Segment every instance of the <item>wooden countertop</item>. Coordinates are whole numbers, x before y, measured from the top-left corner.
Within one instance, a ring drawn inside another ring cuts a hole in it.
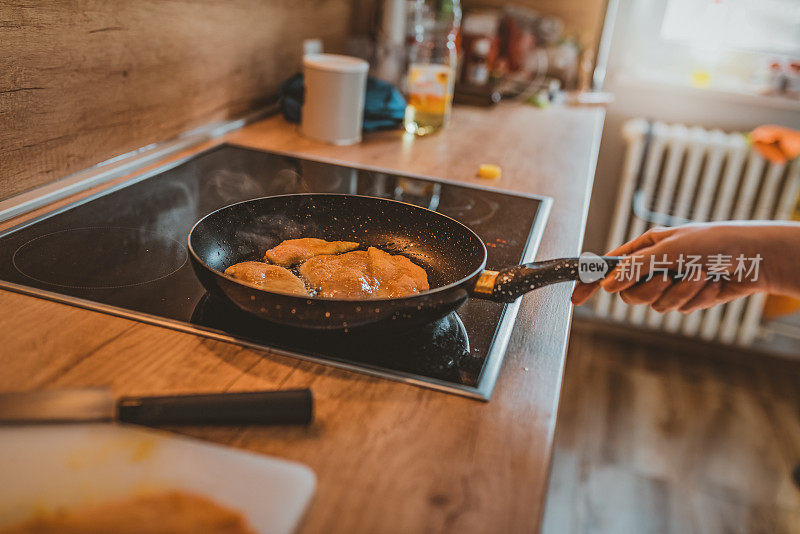
[[[313,387],[317,408],[315,424],[307,428],[277,428],[184,429],[185,434],[302,462],[313,468],[318,477],[318,490],[300,532],[446,532],[469,533],[537,531],[544,506],[555,421],[571,315],[569,283],[538,290],[524,298],[493,397],[487,403],[289,358],[0,290],[0,391],[108,384],[118,394],[134,395],[300,387]],[[555,200],[538,255],[539,259],[576,255],[580,250],[603,121],[603,111],[586,109],[537,109],[508,104],[492,109],[456,108],[451,126],[438,135],[422,139],[406,139],[399,131],[366,135],[363,143],[350,147],[323,146],[298,136],[296,128],[277,117],[255,123],[200,148],[222,141],[251,146],[551,196]],[[493,182],[474,178],[479,163],[501,164],[503,177]],[[5,228],[42,210],[0,225]]]

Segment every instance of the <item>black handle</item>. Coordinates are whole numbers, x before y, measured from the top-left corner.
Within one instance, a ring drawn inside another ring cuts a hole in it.
[[[310,389],[276,391],[148,397],[123,397],[117,403],[119,421],[146,425],[242,425],[309,424],[313,417],[313,398]]]
[[[586,258],[564,258],[524,264],[508,268],[500,271],[495,279],[491,294],[491,300],[510,303],[526,293],[535,289],[556,283],[581,280],[581,268],[585,274],[593,274],[601,279],[603,272],[596,269],[604,262],[607,266],[603,273],[608,273],[621,261],[623,257],[597,257],[593,258],[594,262]]]

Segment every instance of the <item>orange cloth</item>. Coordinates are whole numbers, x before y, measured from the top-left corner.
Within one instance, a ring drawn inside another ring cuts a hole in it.
[[[751,133],[749,137],[753,147],[757,151],[765,158],[774,163],[784,163],[799,156],[800,154],[800,131],[784,127],[773,125],[766,125],[755,128]]]
[[[792,315],[800,311],[800,299],[788,296],[772,294],[768,295],[763,308],[763,315],[765,319],[772,319],[784,316]]]
[[[757,151],[765,158],[774,163],[783,163],[800,156],[800,131],[773,125],[765,125],[754,129],[749,136],[753,149]],[[763,312],[766,319],[770,319],[795,313],[800,309],[800,300],[792,297],[777,295],[769,295],[765,303]],[[800,198],[797,205],[800,206]]]

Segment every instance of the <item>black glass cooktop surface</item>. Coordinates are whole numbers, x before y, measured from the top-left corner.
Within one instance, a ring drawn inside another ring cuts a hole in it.
[[[251,198],[298,192],[334,192],[393,198],[442,212],[468,225],[485,240],[488,252],[487,268],[494,269],[533,259],[543,231],[551,199],[514,194],[427,179],[344,166],[228,145],[224,145],[164,167],[0,234],[0,287],[186,331],[271,350],[342,367],[481,398],[490,397],[518,306],[471,299],[461,309],[436,323],[402,332],[316,333],[268,324],[208,295],[192,271],[186,246],[189,229],[204,215],[226,205]]]

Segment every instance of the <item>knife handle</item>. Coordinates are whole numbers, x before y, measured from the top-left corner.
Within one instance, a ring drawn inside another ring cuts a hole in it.
[[[165,425],[267,425],[290,424],[309,424],[313,417],[313,397],[310,389],[276,391],[144,397],[122,397],[117,404],[117,416],[120,421],[150,426]]]

